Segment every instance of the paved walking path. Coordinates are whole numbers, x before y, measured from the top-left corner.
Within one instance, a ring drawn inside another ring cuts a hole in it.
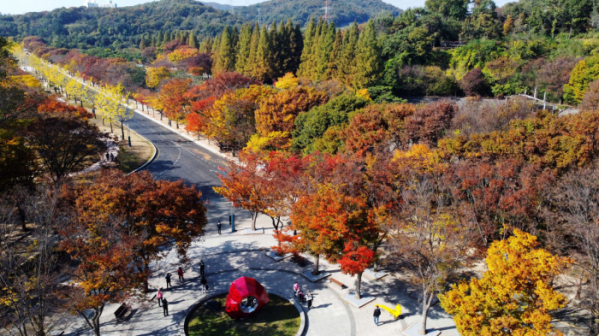
[[[194,242],[189,252],[192,267],[185,272],[185,282],[179,283],[176,277],[177,262],[176,253],[171,252],[162,260],[152,264],[154,274],[149,283],[153,290],[148,297],[153,297],[157,288],[165,287],[164,275],[169,272],[174,275],[173,288],[164,292],[169,304],[170,315],[166,318],[156,301],[135,305],[130,319],[122,323],[115,323],[114,312],[118,307],[117,303],[108,305],[102,316],[102,334],[130,336],[153,335],[177,335],[189,307],[211,293],[227,291],[232,281],[242,276],[254,277],[269,291],[273,291],[292,298],[293,294],[292,286],[295,281],[299,282],[303,291],[311,290],[314,295],[313,309],[309,311],[304,307],[307,314],[307,336],[399,335],[408,326],[419,321],[419,304],[406,293],[407,286],[395,277],[389,276],[375,282],[363,276],[362,293],[376,296],[376,300],[359,309],[345,302],[341,297],[353,291],[355,279],[341,273],[338,266],[321,261],[321,269],[330,272],[334,278],[347,285],[348,289],[343,289],[327,280],[312,284],[299,274],[305,270],[312,269],[312,264],[302,268],[288,259],[278,263],[264,255],[276,242],[272,236],[272,228],[269,217],[259,216],[257,227],[264,227],[266,234],[254,235],[245,235],[242,230],[250,226],[249,214],[236,210],[238,218],[237,232],[230,233],[228,222],[229,202],[217,201],[209,204],[209,223],[206,234],[200,241]],[[441,329],[443,336],[458,334],[450,317],[437,305],[429,313],[429,328]],[[372,316],[375,302],[394,307],[398,303],[402,305],[403,318],[395,321],[385,311],[381,317],[381,326],[375,327]],[[66,335],[92,335],[79,317],[71,317]],[[202,294],[199,284],[199,260],[204,260],[206,267],[205,272],[210,288],[208,294]],[[220,219],[223,223],[223,235],[217,235],[216,223]]]

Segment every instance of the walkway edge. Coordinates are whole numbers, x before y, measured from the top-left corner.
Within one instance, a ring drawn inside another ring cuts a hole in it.
[[[190,136],[184,133],[179,131],[171,126],[169,126],[142,112],[134,108],[132,110],[138,114],[143,116],[149,120],[170,130],[179,135],[191,141],[197,145],[205,149],[226,159],[227,160],[232,160],[230,158],[218,150],[215,149],[204,144]],[[132,107],[127,106],[130,108]]]
[[[152,156],[146,163],[127,174],[125,175],[129,175],[137,172],[143,169],[153,162],[157,156],[158,154],[158,149],[153,142],[148,139],[142,135],[135,131],[130,129],[133,132],[146,141],[151,144],[154,149],[154,153]]]

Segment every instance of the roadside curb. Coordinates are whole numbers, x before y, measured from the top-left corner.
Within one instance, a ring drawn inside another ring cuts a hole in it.
[[[218,155],[227,160],[232,160],[232,159],[218,150],[206,145],[190,136],[172,127],[167,125],[144,113],[134,108],[131,109],[138,114],[143,116],[149,120],[164,127],[185,138],[191,141],[197,145],[213,153]],[[126,107],[131,108],[130,105]]]
[[[151,144],[154,149],[154,153],[152,156],[146,163],[127,174],[125,175],[131,175],[129,174],[135,173],[143,169],[154,161],[158,154],[158,149],[153,142],[147,139],[147,138],[131,129],[132,133],[133,132],[150,144]]]

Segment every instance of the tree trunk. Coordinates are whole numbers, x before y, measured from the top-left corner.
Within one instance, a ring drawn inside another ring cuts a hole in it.
[[[179,129],[178,119],[176,119],[176,128]]]
[[[318,275],[320,273],[319,270],[319,256],[321,255],[317,254],[319,255],[315,255],[315,260],[314,267],[312,273],[314,275]]]
[[[124,136],[124,123],[125,122],[121,121],[121,127],[122,135],[122,139],[126,138]]]
[[[361,282],[362,272],[361,272],[357,274],[356,284],[355,293],[355,298],[359,300],[361,299]]]
[[[80,98],[80,107],[83,107],[82,101]]]
[[[252,212],[252,230],[255,231],[256,229],[256,222],[257,220],[258,212]]]
[[[111,133],[113,133],[113,126],[111,121],[110,125]]]
[[[21,225],[22,231],[27,231],[26,222],[26,217],[24,209],[19,205],[17,205],[17,211],[19,215],[19,218],[21,222]]]
[[[426,335],[426,333],[427,327],[426,329],[427,322],[428,312],[430,308],[433,298],[427,298],[426,291],[423,296],[422,311],[422,316],[421,327],[419,331],[419,334],[424,335]]]

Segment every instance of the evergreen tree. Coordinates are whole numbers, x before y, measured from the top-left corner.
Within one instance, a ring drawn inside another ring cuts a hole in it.
[[[343,35],[339,29],[336,33],[335,39],[332,50],[330,56],[326,74],[324,79],[330,79],[337,78],[339,73],[338,68],[339,70],[340,55],[342,50],[343,44]]]
[[[359,38],[356,56],[356,64],[355,77],[353,85],[354,88],[359,89],[367,88],[377,82],[382,71],[382,62],[380,57],[381,49],[377,39],[376,33],[373,20],[369,20]]]
[[[231,41],[235,54],[237,53],[237,49],[236,48],[239,40],[239,36],[240,34],[238,29],[235,25],[232,30]]]
[[[245,67],[245,69],[243,74],[247,76],[253,76],[256,62],[258,47],[260,40],[260,27],[257,23],[253,30],[251,39],[250,44],[250,51],[248,61]]]
[[[163,45],[171,41],[170,36],[171,36],[169,31],[166,31],[164,35],[163,41]]]
[[[236,71],[242,74],[244,74],[250,55],[250,46],[253,32],[252,25],[246,24],[242,27],[237,47],[237,56],[235,68]]]
[[[171,33],[170,40],[168,41],[173,41],[177,39],[177,35],[175,31],[172,31]]]
[[[213,59],[215,60],[219,50],[219,46],[221,38],[221,35],[218,35],[217,37],[213,39],[211,48],[211,52],[215,54],[214,55]]]
[[[156,39],[154,34],[153,36],[152,34],[151,39],[150,45],[153,47],[157,46],[156,45]]]
[[[199,48],[199,46],[197,38],[193,31],[190,33],[189,40],[189,46],[193,48]]]
[[[284,48],[283,43],[281,39],[283,34],[281,24],[278,28],[276,22],[273,21],[270,30],[270,40],[271,44],[270,48],[271,52],[271,62],[272,74],[273,78],[277,78],[282,76],[281,73],[283,70],[283,64],[284,52],[282,49]]]
[[[156,43],[156,47],[162,46],[164,37],[162,31],[159,31],[157,36]]]
[[[146,48],[147,46],[146,39],[145,41],[145,36],[142,35],[139,46],[139,49],[142,50]]]
[[[352,25],[349,30],[344,33],[344,41],[341,55],[339,64],[339,70],[338,77],[343,84],[350,86],[354,79],[356,66],[355,59],[356,51],[359,35],[357,22],[354,21]]]
[[[264,81],[269,81],[272,77],[272,70],[271,63],[272,65],[271,50],[272,50],[271,45],[270,35],[266,27],[267,26],[263,26],[260,34],[260,38],[258,46],[256,53],[255,65],[253,73],[253,77],[259,80]]]
[[[313,80],[317,79],[317,67],[319,56],[321,41],[326,34],[322,34],[324,33],[328,27],[328,23],[321,19],[320,18],[316,27],[314,36],[311,47],[310,58],[307,65],[308,69],[306,74],[306,78]]]
[[[213,68],[213,73],[216,74],[224,72],[233,71],[235,68],[235,45],[233,45],[233,41],[232,30],[228,25],[223,31],[221,35],[220,41]]]
[[[304,48],[304,42],[300,24],[298,23],[295,27],[290,30],[290,37],[289,39],[290,43],[289,60],[287,70],[287,72],[291,72],[294,73],[298,72],[301,60],[302,53]],[[292,26],[291,20],[287,23]]]
[[[300,65],[297,73],[298,77],[307,77],[309,73],[309,64],[311,56],[312,50],[312,46],[315,36],[315,21],[313,17],[308,24],[305,31],[304,38],[304,45],[300,59]]]
[[[317,58],[315,60],[315,70],[314,79],[319,80],[323,80],[327,79],[326,75],[329,64],[330,57],[335,39],[336,35],[336,27],[334,23],[331,23],[327,28],[327,22],[325,21],[323,25],[322,35],[319,41],[318,50],[316,54]]]

